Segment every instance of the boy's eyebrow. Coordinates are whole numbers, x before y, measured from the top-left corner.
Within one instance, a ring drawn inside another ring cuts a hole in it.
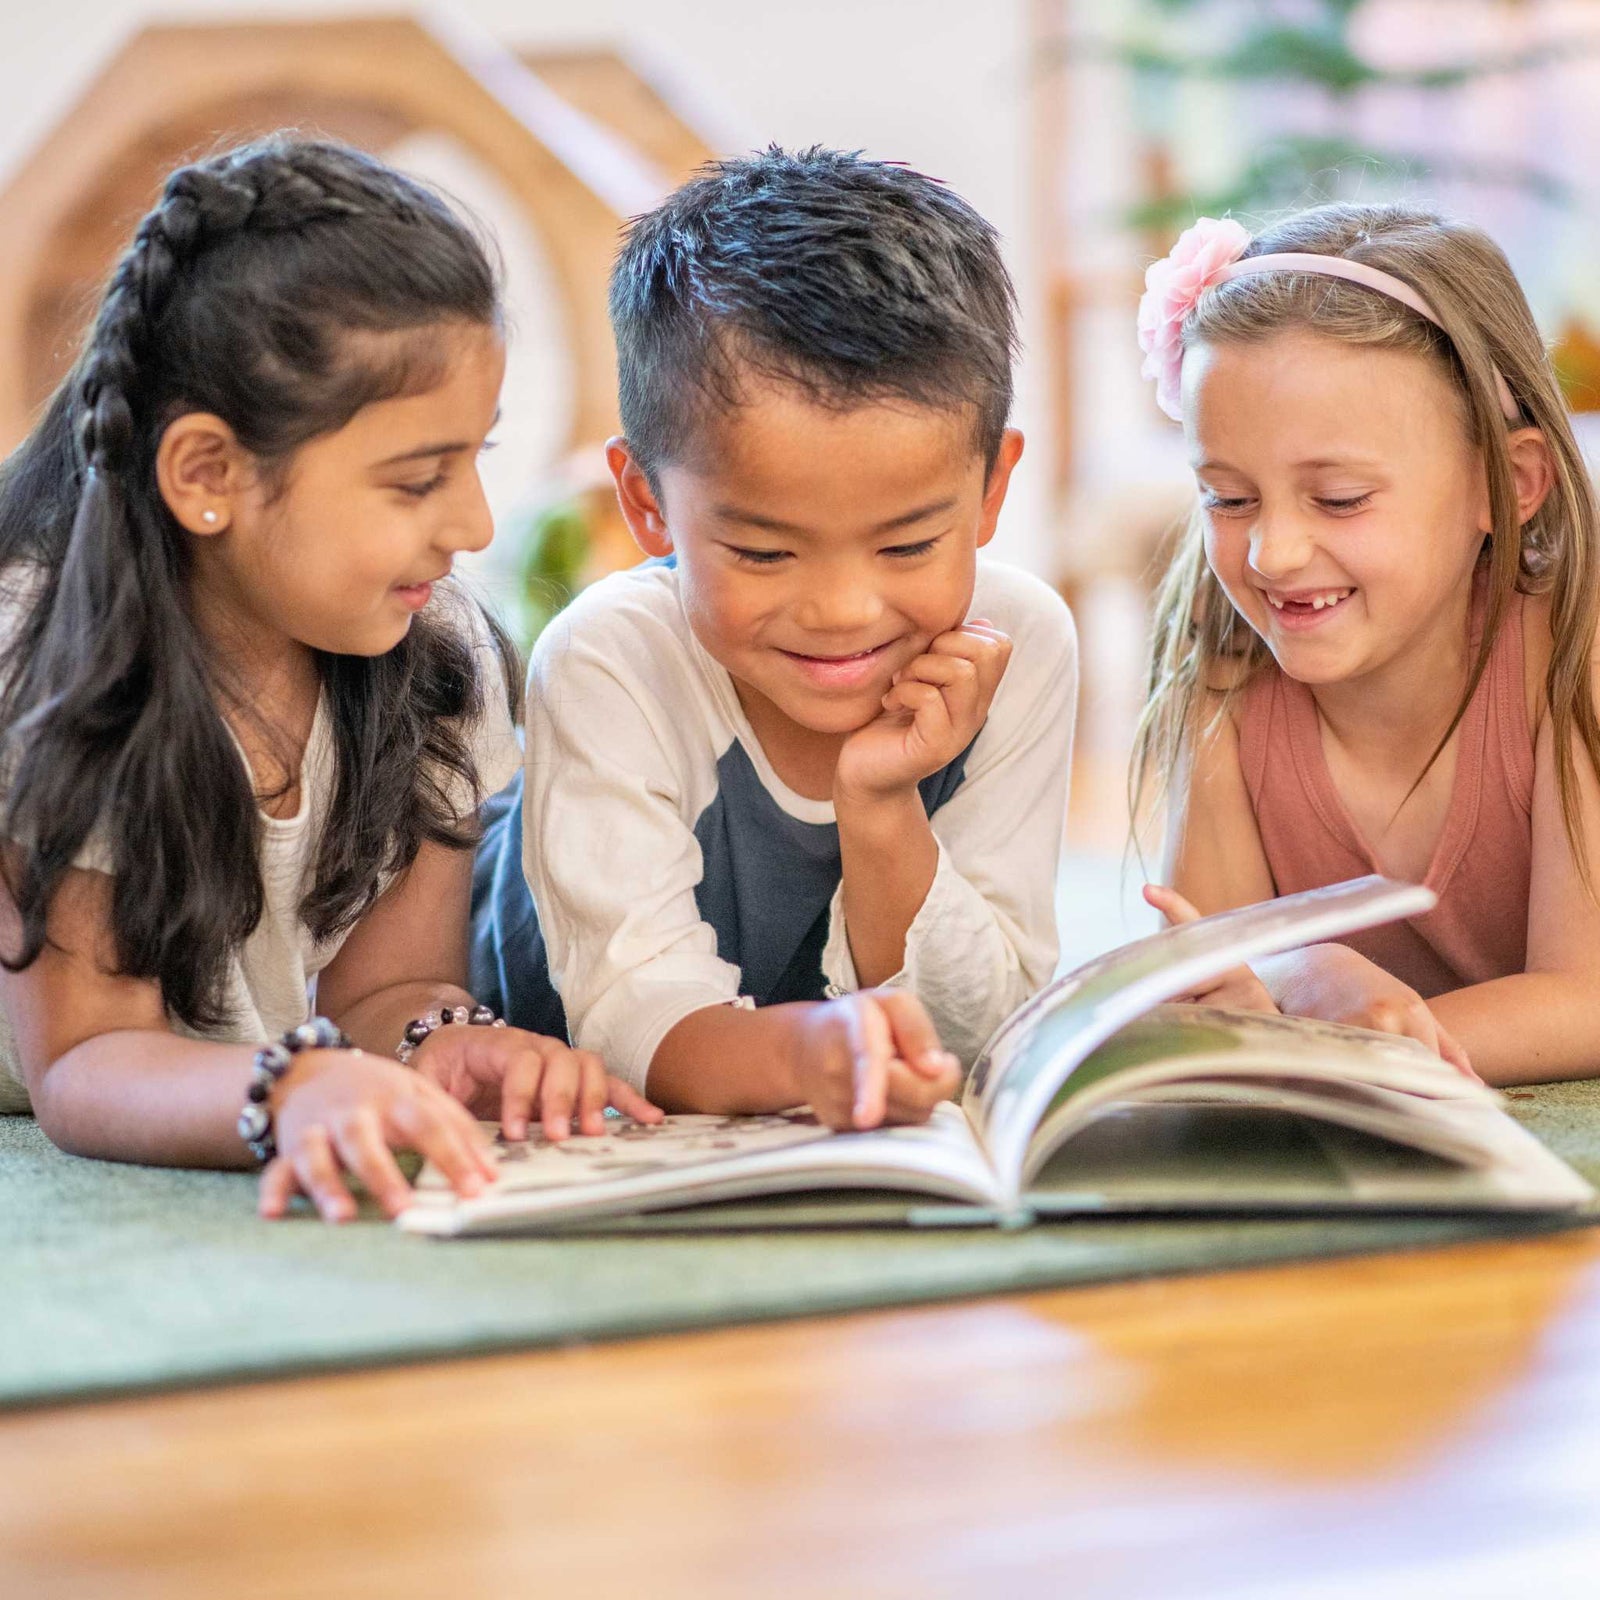
[[[806,536],[812,531],[802,526],[767,517],[730,505],[713,506],[713,515],[722,521],[736,523],[771,533],[801,536]],[[955,497],[949,496],[897,515],[878,524],[871,531],[875,534],[888,533],[914,524],[953,509],[956,503]]]
[[[912,525],[953,509],[957,503],[955,497],[949,496],[901,514],[877,525],[873,532],[886,533]]]
[[[426,444],[381,460],[377,464],[378,468],[420,459],[457,453],[477,448],[473,441],[452,441]],[[500,423],[502,413],[498,407],[489,425],[489,432]]]

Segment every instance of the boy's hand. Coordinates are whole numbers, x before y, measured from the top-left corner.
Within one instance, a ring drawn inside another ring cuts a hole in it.
[[[545,1137],[556,1142],[571,1136],[575,1115],[579,1132],[588,1136],[605,1133],[604,1111],[608,1103],[641,1123],[659,1122],[664,1114],[621,1080],[607,1074],[600,1056],[572,1049],[563,1041],[514,1028],[453,1025],[435,1029],[417,1048],[412,1063],[414,1070],[483,1120],[498,1117],[507,1140],[526,1139],[532,1114],[537,1108]]]
[[[974,619],[934,639],[924,653],[899,670],[883,701],[883,714],[848,737],[841,749],[834,782],[835,796],[871,800],[906,791],[956,758],[981,729],[1012,652],[1012,640],[985,619]]]
[[[868,989],[810,1007],[795,1036],[793,1071],[799,1094],[825,1125],[836,1130],[867,1129],[886,1123],[924,1123],[938,1102],[951,1097],[960,1086],[959,1061],[942,1047],[929,1016],[914,995],[894,989]]]

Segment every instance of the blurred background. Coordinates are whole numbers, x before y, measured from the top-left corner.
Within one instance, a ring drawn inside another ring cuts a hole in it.
[[[1586,440],[1600,447],[1600,169],[1600,0],[808,0],[802,5],[743,0],[480,0],[436,10],[227,0],[156,10],[134,0],[57,0],[8,10],[0,38],[0,448],[10,449],[69,360],[104,271],[171,164],[224,140],[287,125],[353,140],[440,184],[495,232],[505,256],[514,335],[499,448],[485,463],[500,534],[476,576],[525,645],[574,588],[635,557],[607,491],[598,445],[615,426],[603,282],[618,227],[712,155],[819,142],[909,163],[950,183],[1003,233],[1022,303],[1025,343],[1016,419],[1029,438],[994,552],[1059,584],[1079,616],[1085,674],[1062,914],[1073,953],[1143,930],[1123,885],[1125,759],[1140,692],[1142,638],[1152,563],[1189,493],[1179,437],[1140,381],[1132,318],[1144,268],[1195,215],[1231,212],[1253,227],[1284,208],[1333,197],[1410,197],[1484,222],[1511,254],[1550,341]]]

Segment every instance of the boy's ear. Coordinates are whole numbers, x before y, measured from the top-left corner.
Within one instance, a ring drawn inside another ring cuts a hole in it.
[[[645,472],[634,458],[626,439],[614,436],[605,444],[606,459],[614,481],[620,509],[635,541],[647,556],[663,557],[672,554],[673,543],[657,498]]]
[[[244,452],[229,424],[210,413],[186,413],[173,420],[163,432],[156,458],[156,475],[159,492],[175,519],[190,533],[204,537],[224,532],[234,521],[237,499],[246,481]]]
[[[1009,484],[1011,474],[1021,457],[1024,446],[1024,437],[1018,429],[1008,428],[1003,433],[993,466],[990,470],[981,505],[977,541],[979,547],[985,546],[993,537]]]

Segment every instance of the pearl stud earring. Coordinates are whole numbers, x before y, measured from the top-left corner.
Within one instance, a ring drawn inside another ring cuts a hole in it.
[[[202,520],[208,525],[215,525],[218,520],[218,514],[216,510],[208,508],[202,512]]]

